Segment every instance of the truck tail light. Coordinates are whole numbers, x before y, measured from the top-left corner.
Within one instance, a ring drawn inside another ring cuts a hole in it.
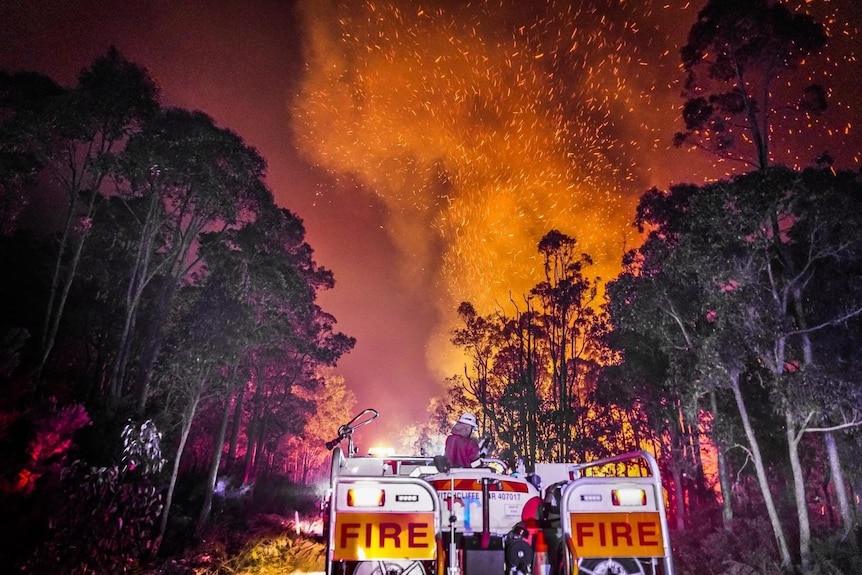
[[[623,488],[621,489],[615,489],[611,491],[612,499],[612,504],[615,506],[645,506],[647,503],[646,493],[644,489],[630,488]]]
[[[358,487],[347,490],[347,505],[350,507],[380,507],[384,505],[385,501],[385,494],[384,490],[378,488],[364,487]]]

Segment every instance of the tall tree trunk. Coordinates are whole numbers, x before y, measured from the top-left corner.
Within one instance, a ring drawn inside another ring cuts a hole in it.
[[[797,514],[799,526],[799,546],[802,572],[807,574],[810,570],[811,554],[811,535],[806,493],[804,473],[799,455],[799,442],[802,434],[796,432],[795,417],[788,407],[785,411],[785,431],[788,444],[789,459],[791,466],[794,488],[794,497],[797,509]]]
[[[62,264],[67,244],[71,235],[72,225],[77,204],[77,190],[71,190],[69,193],[69,203],[64,222],[63,230],[60,236],[60,240],[56,260],[55,258],[50,290],[49,290],[47,306],[40,335],[40,351],[43,352],[48,340],[48,334],[54,315],[54,310],[62,274]]]
[[[679,461],[679,449],[672,446],[671,450],[673,463],[671,469],[671,475],[676,502],[676,507],[674,515],[676,531],[685,532],[685,527],[686,507],[684,485],[682,479],[682,474]]]
[[[754,433],[744,400],[739,385],[739,373],[732,373],[730,377],[730,384],[749,444],[756,471],[757,478],[780,554],[781,565],[784,570],[790,571],[792,567],[792,559],[789,548],[770,489],[769,482],[758,442]]]
[[[205,488],[205,493],[204,500],[198,520],[196,528],[196,534],[201,534],[209,519],[211,511],[214,492],[221,460],[229,417],[231,410],[229,397],[226,398],[221,421],[217,434],[214,438],[213,456]]]
[[[256,388],[253,401],[252,416],[247,429],[247,447],[244,464],[243,484],[249,484],[252,478],[252,471],[256,455],[255,451],[257,444],[257,434],[259,433],[260,419],[260,393],[259,388]]]
[[[242,419],[242,412],[245,389],[245,385],[242,385],[238,390],[235,401],[233,418],[231,424],[231,434],[227,456],[229,465],[233,465],[236,459],[237,448]]]
[[[266,430],[269,418],[267,414],[262,414],[258,419],[257,442],[254,455],[255,456],[251,466],[251,478],[254,479],[261,475],[261,468],[265,471],[266,467],[268,454],[266,453],[265,444]],[[267,475],[264,472],[263,476]]]
[[[699,429],[699,425],[696,421],[694,425],[688,425],[687,431],[692,438],[691,444],[692,448],[692,456],[694,467],[693,477],[695,489],[695,496],[699,505],[708,499],[707,493],[710,491],[707,485],[702,453]]]
[[[86,232],[83,232],[75,247],[59,296],[56,295],[61,271],[61,263],[68,236],[71,232],[71,223],[74,217],[74,199],[68,215],[57,263],[55,269],[55,276],[52,280],[52,286],[48,304],[43,334],[42,346],[35,378],[38,384],[45,366],[54,346],[70,291],[76,275],[86,239]],[[95,211],[96,198],[97,194],[93,191],[92,196],[87,205],[86,218],[92,218]]]
[[[732,493],[732,483],[730,477],[725,454],[725,447],[722,440],[716,439],[716,435],[714,432],[712,436],[715,443],[719,481],[722,499],[722,516],[723,526],[726,530],[730,529],[733,518]],[[719,416],[716,393],[713,391],[709,393],[710,399],[710,405],[713,416],[713,429]]]
[[[154,276],[150,272],[150,265],[154,249],[154,243],[156,235],[155,220],[159,199],[157,194],[151,195],[136,248],[135,259],[130,273],[125,298],[125,314],[123,327],[117,348],[117,356],[113,364],[109,380],[109,394],[112,405],[116,405],[124,391],[125,378],[136,330],[138,313],[145,289]]]
[[[537,459],[539,429],[538,431],[539,403],[537,393],[535,389],[535,383],[532,377],[532,373],[530,370],[527,375],[526,390],[527,394],[526,425],[527,423],[526,436],[526,452],[525,463],[535,466]]]
[[[529,416],[528,401],[517,402],[518,416],[518,423],[520,423],[520,429],[513,430],[516,441],[515,446],[516,454],[524,458],[524,462],[528,464],[529,458],[527,455],[529,449],[528,445],[529,429]],[[526,387],[523,387],[525,397],[527,393]]]
[[[835,438],[834,432],[826,431],[823,436],[829,462],[831,478],[838,501],[843,527],[843,531],[845,538],[852,532],[855,526],[854,516],[851,510],[844,481],[844,477]],[[808,327],[804,310],[803,296],[800,290],[793,290],[795,315],[800,326]],[[813,365],[813,347],[808,333],[803,331],[801,337],[804,363],[806,367]]]
[[[172,309],[175,295],[183,279],[194,264],[189,262],[191,247],[203,226],[205,220],[193,215],[185,230],[179,231],[180,222],[174,238],[179,247],[165,261],[168,269],[156,310],[148,324],[147,331],[134,383],[136,387],[136,408],[139,415],[145,411],[155,362],[161,349],[168,317]]]
[[[844,537],[849,536],[853,531],[855,527],[855,521],[849,501],[843,475],[842,468],[834,434],[834,432],[828,431],[824,435],[824,440],[826,447],[829,462],[832,481],[838,501],[842,521]]]
[[[685,531],[686,505],[685,489],[682,477],[682,471],[684,458],[682,455],[682,446],[684,442],[682,431],[683,416],[681,410],[677,410],[676,418],[671,418],[670,423],[667,427],[669,438],[670,464],[671,477],[676,503],[674,515],[676,529],[680,531]]]
[[[181,458],[185,447],[200,398],[200,392],[198,392],[188,405],[187,410],[183,419],[179,443],[175,455],[171,476],[166,494],[164,507],[162,513],[159,530],[154,550],[154,554],[158,552],[158,548],[164,536],[166,530],[174,492],[178,475]],[[200,384],[197,389],[200,390],[201,386]]]
[[[308,485],[308,478],[311,468],[311,456],[310,452],[307,448],[303,450],[303,464],[301,480],[301,485]]]
[[[251,436],[249,436],[249,440],[244,462],[243,484],[250,484],[253,480],[253,467],[256,456],[257,441]]]
[[[153,367],[161,349],[168,318],[172,309],[175,295],[182,278],[173,276],[166,278],[166,283],[164,287],[155,312],[148,323],[147,334],[141,355],[135,380],[136,390],[136,409],[139,414],[144,413],[149,395],[149,390],[153,372]]]

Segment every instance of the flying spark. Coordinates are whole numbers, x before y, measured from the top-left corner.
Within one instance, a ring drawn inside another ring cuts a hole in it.
[[[307,1],[302,6],[306,37],[307,74],[290,110],[300,148],[308,158],[342,179],[351,178],[386,202],[390,216],[387,229],[403,256],[401,273],[415,289],[430,292],[444,317],[452,317],[459,301],[469,300],[483,313],[489,313],[541,281],[541,262],[535,246],[552,227],[577,238],[580,248],[597,262],[591,273],[606,279],[617,275],[623,250],[637,243],[629,226],[638,197],[650,186],[720,177],[736,168],[701,154],[689,154],[671,147],[672,134],[682,128],[679,50],[703,3],[605,0],[523,2],[506,0],[424,2],[419,9],[414,1]],[[776,152],[789,165],[808,165],[820,151],[811,149],[811,133],[826,134],[829,118],[812,118],[810,127],[790,132]],[[842,20],[831,2],[797,2],[793,9],[805,9],[826,24],[830,37],[858,38],[858,30]],[[802,67],[814,78],[818,72],[832,76],[856,57],[850,49],[813,58]],[[839,113],[846,117],[851,102],[838,101]],[[852,133],[846,120],[837,125]]]

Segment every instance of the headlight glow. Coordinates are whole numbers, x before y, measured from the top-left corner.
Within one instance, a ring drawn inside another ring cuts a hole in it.
[[[385,501],[385,493],[382,489],[374,487],[356,487],[348,490],[347,495],[347,505],[350,507],[380,507],[384,505]]]
[[[612,504],[615,506],[645,506],[647,503],[646,493],[644,489],[630,488],[625,488],[621,489],[616,489],[612,490]]]

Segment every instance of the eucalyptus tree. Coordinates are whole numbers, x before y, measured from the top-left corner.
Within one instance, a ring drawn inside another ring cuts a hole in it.
[[[781,237],[788,248],[782,260],[793,259],[791,269],[799,270],[798,280],[789,285],[795,330],[790,337],[798,337],[801,359],[795,360],[803,369],[794,369],[794,376],[802,380],[801,388],[807,398],[813,395],[814,401],[797,398],[797,419],[811,422],[811,428],[801,424],[802,431],[816,430],[823,433],[834,488],[839,504],[845,535],[852,530],[856,523],[850,508],[836,443],[836,432],[857,426],[861,423],[858,387],[858,378],[846,351],[856,343],[855,333],[846,326],[852,319],[857,326],[862,302],[858,268],[862,253],[862,205],[859,200],[862,184],[857,173],[808,169],[789,186],[795,198],[789,218],[792,222]]]
[[[801,565],[804,571],[811,567],[811,532],[805,471],[800,450],[804,435],[815,430],[827,433],[850,426],[860,425],[858,394],[852,392],[855,386],[840,383],[856,379],[851,373],[840,379],[822,378],[823,367],[832,364],[834,354],[823,348],[823,357],[814,357],[811,339],[822,335],[825,328],[842,324],[862,313],[862,302],[857,289],[846,289],[834,304],[824,307],[801,309],[805,302],[834,280],[833,270],[836,263],[857,265],[861,242],[857,230],[860,222],[859,183],[855,175],[834,176],[831,171],[811,170],[801,174],[784,169],[772,169],[767,172],[751,174],[716,188],[715,205],[734,205],[733,211],[740,225],[737,229],[736,252],[724,269],[729,281],[740,286],[740,294],[747,287],[750,293],[737,307],[736,335],[743,338],[766,373],[775,412],[782,418],[792,479],[798,522]],[[775,214],[779,214],[779,238],[775,237],[772,224]],[[842,411],[852,415],[846,420],[835,421],[834,415]],[[840,475],[832,478],[835,483],[844,482]],[[728,290],[727,298],[737,290]]]
[[[718,409],[724,404],[712,380],[702,371],[712,360],[706,359],[704,342],[716,331],[716,307],[711,298],[716,286],[701,278],[716,269],[716,264],[709,259],[716,248],[717,237],[699,227],[698,218],[721,217],[711,212],[697,213],[691,208],[703,191],[694,185],[676,185],[668,193],[653,188],[641,197],[635,221],[641,233],[649,232],[643,245],[625,255],[623,273],[608,285],[609,302],[608,307],[615,329],[612,339],[623,354],[624,362],[608,372],[614,378],[631,384],[657,422],[662,420],[671,456],[671,470],[678,497],[682,497],[681,475],[695,478],[697,492],[706,493],[699,440],[701,426],[710,425],[710,439],[716,446],[724,525],[729,528],[733,516],[732,491],[727,454],[736,439],[726,434],[733,426],[730,415]]]
[[[248,306],[250,321],[242,361],[244,382],[251,382],[250,386],[236,385],[234,425],[237,434],[245,406],[250,410],[247,428],[246,475],[251,478],[257,454],[275,437],[288,433],[301,433],[306,411],[310,410],[310,404],[304,403],[299,388],[313,391],[321,385],[320,367],[332,366],[354,346],[356,340],[335,330],[336,319],[320,308],[316,301],[318,292],[334,285],[333,273],[315,264],[312,248],[305,242],[305,230],[301,220],[289,211],[275,207],[271,202],[262,204],[253,223],[221,235],[213,246],[207,241],[206,261],[229,267],[236,280],[237,296]],[[245,404],[244,397],[247,390],[252,392],[251,403]],[[230,452],[235,453],[236,444],[232,439]]]
[[[798,521],[801,568],[810,569],[811,534],[804,469],[800,454],[800,443],[805,433],[858,425],[858,398],[849,385],[829,384],[818,366],[830,364],[832,353],[816,359],[810,349],[812,335],[857,317],[862,311],[858,290],[848,289],[831,306],[810,306],[800,314],[798,306],[831,282],[833,265],[842,261],[850,267],[858,260],[858,182],[857,177],[813,170],[801,174],[784,168],[772,168],[710,185],[677,200],[681,208],[676,226],[679,238],[665,268],[696,288],[704,313],[710,317],[709,328],[699,335],[697,365],[700,381],[711,387],[729,389],[734,396],[783,563],[788,568],[792,561],[786,535],[774,502],[760,445],[743,391],[745,380],[759,382],[768,392],[770,407],[781,420]],[[841,410],[855,417],[829,425],[829,421]],[[777,239],[773,222],[779,221]]]
[[[82,395],[90,406],[104,406],[108,389],[107,385],[113,369],[124,324],[117,320],[125,315],[128,287],[123,280],[134,265],[139,241],[139,225],[138,214],[146,210],[147,198],[123,198],[115,194],[97,200],[96,209],[81,258],[76,284],[70,294],[70,305],[64,321],[64,332],[71,332],[73,343],[72,352],[61,356],[62,348],[55,350],[56,360],[69,367],[78,365]],[[154,303],[151,298],[144,297],[141,303],[141,314],[149,313]]]
[[[660,225],[651,231],[643,245],[625,255],[622,275],[607,284],[607,310],[614,328],[607,341],[620,355],[619,361],[605,370],[607,394],[612,394],[617,405],[643,412],[649,419],[651,426],[664,440],[658,452],[666,449],[673,488],[671,494],[675,502],[673,512],[677,529],[684,530],[687,511],[683,477],[687,475],[702,481],[703,468],[696,439],[701,422],[702,397],[710,392],[697,385],[696,358],[699,332],[707,322],[695,283],[689,273],[677,273],[670,258],[675,242],[675,236]],[[638,212],[670,209],[660,206],[666,198],[653,191],[642,197]],[[723,473],[720,478],[726,524],[732,519],[730,479]],[[724,462],[724,445],[717,445],[719,461]],[[714,409],[711,420],[716,424],[720,416]]]
[[[126,141],[157,108],[157,88],[145,69],[128,61],[116,48],[111,48],[106,54],[96,59],[89,68],[82,72],[75,87],[55,94],[49,99],[40,103],[36,112],[25,117],[31,127],[25,148],[30,158],[34,160],[48,187],[44,192],[62,194],[66,200],[64,220],[60,230],[40,339],[38,374],[42,371],[52,351],[68,297],[76,276],[82,252],[100,195],[109,194],[111,188],[112,158],[122,150]]]
[[[727,196],[733,185],[724,182],[701,188],[690,186],[675,186],[666,194],[654,189],[642,199],[638,212],[638,223],[653,229],[643,251],[644,261],[637,272],[645,276],[644,280],[638,279],[633,294],[627,291],[616,305],[624,305],[626,298],[643,297],[656,311],[641,318],[637,316],[622,325],[636,326],[647,317],[656,324],[654,330],[671,365],[676,365],[682,381],[671,382],[679,388],[678,398],[695,397],[720,390],[731,390],[740,417],[783,565],[790,567],[791,559],[787,537],[772,494],[760,444],[750,417],[743,390],[745,379],[756,357],[744,332],[749,319],[746,314],[756,315],[764,304],[757,282],[739,280],[738,272],[756,268],[756,259],[748,242],[751,231],[751,219],[742,218],[738,198]],[[624,322],[629,312],[622,311]]]
[[[681,51],[681,62],[687,74],[684,94],[687,99],[683,109],[686,131],[675,135],[675,145],[690,144],[730,160],[736,160],[758,169],[765,169],[771,163],[770,140],[776,132],[784,133],[793,126],[779,124],[786,120],[797,122],[826,109],[826,92],[819,84],[813,84],[790,96],[779,82],[790,83],[791,71],[824,46],[827,39],[821,25],[804,13],[791,13],[783,4],[766,0],[708,0],[688,34],[688,41]]]
[[[166,531],[181,462],[195,418],[202,403],[223,393],[226,386],[225,373],[230,361],[229,357],[236,347],[243,324],[243,312],[241,304],[231,297],[230,286],[222,277],[211,277],[203,287],[191,286],[181,289],[180,311],[173,319],[169,337],[160,359],[159,381],[163,408],[168,414],[176,414],[178,429],[170,476],[160,523],[158,539],[162,539]]]
[[[812,84],[788,98],[788,88],[797,89],[789,72],[823,47],[828,41],[821,25],[803,13],[791,14],[784,6],[760,0],[753,2],[712,0],[700,13],[698,22],[692,27],[687,46],[682,49],[682,62],[689,75],[687,86],[688,99],[683,111],[687,132],[678,134],[675,140],[678,145],[688,142],[732,159],[741,159],[763,171],[771,164],[770,139],[777,133],[794,133],[791,126],[780,126],[779,122],[806,119],[826,109],[826,92],[820,85]],[[798,269],[790,248],[782,241],[781,214],[773,213],[770,217],[772,249],[782,263],[773,269],[786,277],[777,280],[779,284],[797,283],[802,271]],[[803,349],[811,350],[810,333],[805,328],[812,320],[804,316],[806,309],[799,290],[790,293],[795,324],[799,326]],[[841,467],[832,433],[828,430],[824,435],[832,469],[838,471]],[[804,354],[802,360],[804,368],[813,368],[814,356]],[[841,497],[842,487],[838,476],[835,488]],[[803,562],[807,561],[807,554],[803,551]],[[781,96],[785,100],[774,103]],[[828,162],[828,153],[822,158]],[[806,535],[802,532],[803,546]]]
[[[524,459],[528,467],[538,460],[565,460],[579,453],[581,459],[601,452],[603,444],[595,438],[602,432],[594,428],[600,420],[590,421],[590,413],[597,411],[590,399],[595,390],[599,365],[609,360],[601,336],[608,325],[593,307],[596,300],[598,280],[586,279],[583,270],[592,263],[588,255],[576,252],[576,239],[552,229],[539,241],[538,250],[543,256],[545,279],[524,296],[524,311],[512,300],[514,315],[510,317],[502,313],[490,316],[480,316],[469,302],[462,303],[457,310],[465,326],[454,331],[452,342],[466,351],[470,360],[458,392],[478,405],[490,426],[508,448]]]
[[[681,50],[682,64],[688,75],[684,95],[688,98],[682,112],[687,131],[676,135],[676,144],[689,143],[729,159],[739,160],[762,171],[772,163],[771,142],[777,133],[790,140],[785,146],[792,150],[793,134],[801,135],[813,116],[821,114],[827,107],[827,92],[820,84],[811,84],[801,89],[798,80],[809,76],[795,71],[825,46],[828,40],[822,25],[803,12],[791,13],[784,5],[763,0],[710,0],[698,15],[698,20],[691,28],[686,46]],[[792,277],[798,273],[786,247],[780,241],[779,214],[772,214],[771,221],[774,248],[783,260],[782,270]],[[794,304],[797,322],[805,325],[803,302],[796,300]],[[827,446],[835,441],[830,432],[824,435]],[[829,162],[829,153],[824,153],[817,161]],[[838,469],[841,463],[833,458],[832,467]],[[829,449],[830,458],[836,457],[836,451]],[[804,331],[801,336],[804,340],[809,335]]]
[[[197,276],[200,284],[210,288],[216,286],[222,291],[223,303],[230,321],[229,337],[222,340],[222,346],[217,350],[222,382],[211,399],[212,411],[220,411],[220,419],[217,428],[207,429],[212,447],[207,477],[204,487],[204,500],[198,517],[196,532],[200,533],[209,521],[217,478],[221,467],[223,448],[231,413],[231,403],[237,389],[242,389],[248,378],[246,367],[246,354],[251,347],[258,343],[261,336],[254,306],[249,297],[250,276],[261,270],[254,266],[250,266],[245,256],[247,247],[240,244],[234,237],[245,229],[241,228],[222,233],[202,234],[198,248],[202,262],[201,271]],[[221,309],[214,309],[213,312],[220,313]]]
[[[273,433],[299,435],[302,431],[302,423],[310,412],[314,393],[322,384],[321,367],[332,365],[353,346],[353,339],[333,331],[334,319],[314,304],[318,291],[335,285],[332,274],[314,263],[310,246],[305,241],[305,231],[300,218],[268,201],[260,203],[254,221],[236,229],[202,235],[199,253],[203,263],[201,278],[207,283],[220,278],[229,289],[231,299],[240,311],[233,320],[234,338],[230,347],[223,350],[227,386],[221,398],[223,408],[222,425],[213,440],[214,450],[208,482],[208,494],[214,486],[231,405],[234,413],[233,425],[237,436],[241,425],[244,394],[251,381],[253,394],[253,416],[246,434],[249,439],[248,454],[259,453],[266,441],[272,441]],[[208,509],[205,503],[199,522],[201,526],[207,520]],[[235,440],[231,439],[231,457],[235,452]]]
[[[588,435],[583,423],[589,408],[584,403],[588,390],[585,380],[583,365],[596,358],[598,342],[591,332],[595,322],[596,313],[592,306],[596,301],[597,283],[585,277],[584,272],[592,263],[590,256],[577,251],[577,240],[557,230],[551,230],[543,236],[537,247],[543,261],[544,279],[530,291],[540,301],[541,317],[553,381],[552,396],[556,426],[555,434],[558,444],[557,458],[566,462],[572,455],[573,432],[582,438]]]
[[[133,259],[124,281],[125,293],[122,330],[109,380],[109,396],[114,403],[132,390],[137,411],[143,411],[146,405],[153,365],[161,346],[164,327],[171,312],[176,291],[198,266],[199,257],[195,249],[202,233],[221,233],[252,215],[260,203],[266,201],[270,195],[263,182],[265,163],[258,153],[230,130],[217,127],[206,114],[178,109],[165,109],[147,123],[141,131],[131,138],[118,162],[118,194],[123,198],[134,199],[143,198],[143,202],[129,202],[129,209],[134,211],[136,234]],[[148,289],[152,290],[153,307],[139,338],[136,377],[130,377],[129,370],[137,335],[140,309]]]
[[[494,409],[493,395],[490,389],[494,354],[500,344],[500,326],[493,316],[486,317],[479,315],[472,304],[468,302],[462,302],[456,311],[464,326],[453,331],[452,344],[463,349],[468,355],[471,365],[465,365],[464,374],[468,393],[478,401],[480,412],[480,434],[488,431],[489,420]]]
[[[300,221],[286,210],[277,209],[270,203],[263,203],[255,222],[224,232],[203,234],[199,250],[202,263],[193,286],[182,288],[179,308],[172,318],[168,343],[160,357],[156,372],[157,391],[168,412],[178,418],[179,430],[171,480],[161,526],[163,536],[181,459],[198,410],[205,402],[218,402],[222,407],[222,422],[210,439],[214,447],[205,492],[205,499],[198,521],[198,530],[207,522],[229,416],[231,399],[242,401],[235,392],[252,380],[255,385],[255,421],[250,423],[246,433],[249,438],[249,454],[259,453],[268,437],[266,429],[298,435],[311,409],[308,399],[293,392],[294,386],[316,386],[318,381],[307,370],[323,364],[331,364],[353,344],[351,339],[333,333],[331,342],[308,330],[299,333],[290,317],[318,310],[308,302],[321,286],[331,284],[331,275],[313,264]],[[294,348],[306,348],[313,361],[300,365],[283,353],[285,340],[291,340]],[[345,346],[332,345],[324,350],[313,349],[334,341]]]
[[[453,331],[452,343],[462,348],[471,363],[464,366],[464,374],[450,378],[446,409],[451,420],[461,411],[480,412],[482,423],[480,434],[493,434],[499,453],[522,458],[528,467],[544,456],[544,447],[540,446],[541,395],[538,329],[535,313],[530,310],[522,312],[515,307],[515,317],[506,317],[501,312],[481,317],[470,302],[461,302],[458,313],[465,326]],[[443,421],[444,432],[449,431]]]
[[[47,76],[31,72],[9,73],[0,69],[0,236],[10,236],[17,231],[20,217],[31,200],[37,184],[37,177],[41,166],[36,137],[40,116],[64,90]]]
[[[522,456],[528,468],[537,461],[550,461],[555,443],[552,422],[549,412],[550,402],[545,399],[550,395],[551,379],[547,370],[548,359],[538,315],[527,297],[523,311],[516,307],[512,318],[501,318],[501,344],[495,356],[492,372],[498,384],[495,402],[497,406],[495,423],[501,436],[508,432],[509,443],[518,455]]]

